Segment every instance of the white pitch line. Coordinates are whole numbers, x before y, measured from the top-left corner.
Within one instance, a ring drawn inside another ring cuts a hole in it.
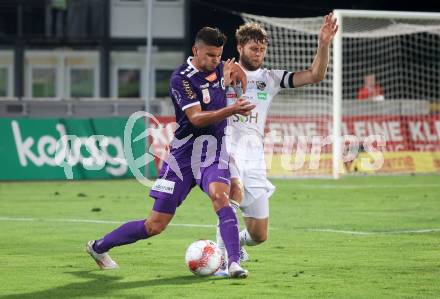
[[[315,229],[311,228],[304,229],[308,231],[320,232],[324,232],[337,233],[343,234],[360,235],[369,235],[374,234],[370,232],[354,231],[342,230],[328,229],[322,228],[324,229],[318,229],[320,228]]]
[[[360,235],[372,235],[395,234],[416,234],[425,233],[440,232],[440,228],[430,228],[424,229],[404,230],[380,231],[367,232],[365,231],[359,231],[341,230],[326,228],[302,228],[297,230],[304,230],[314,232],[337,233],[341,234]],[[0,221],[27,222],[45,222],[68,223],[80,223],[103,224],[121,224],[125,222],[119,221],[100,220],[86,219],[48,219],[36,218],[16,217],[0,216]],[[194,224],[174,223],[170,223],[169,226],[184,227],[209,228],[211,229],[216,227],[216,225],[202,224]],[[277,229],[272,227],[270,229],[272,230]]]
[[[440,183],[438,184],[414,184],[400,185],[396,184],[392,185],[369,185],[365,184],[355,185],[349,185],[327,184],[321,184],[317,185],[311,184],[295,184],[291,186],[294,188],[317,189],[375,189],[379,188],[384,189],[397,189],[420,188],[427,188],[425,187],[434,188],[440,188]]]
[[[26,221],[35,222],[41,222],[74,223],[82,223],[103,224],[122,224],[125,222],[119,221],[100,220],[80,219],[48,219],[36,218],[10,217],[0,216],[0,221],[11,221],[22,222]],[[194,224],[174,223],[170,223],[169,226],[184,227],[210,228],[215,228],[217,225]]]
[[[0,217],[0,221],[36,221],[36,219],[32,218],[20,218],[4,217]]]
[[[307,231],[323,232],[338,233],[342,234],[361,235],[368,235],[399,234],[416,234],[425,233],[440,232],[440,228],[419,229],[409,230],[404,230],[382,231],[378,231],[370,232],[358,231],[342,230],[319,228],[313,229],[315,228],[308,228]]]

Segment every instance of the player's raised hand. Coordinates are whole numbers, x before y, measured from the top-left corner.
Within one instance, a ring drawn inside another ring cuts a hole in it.
[[[233,59],[228,59],[224,62],[223,71],[225,83],[226,87],[227,86],[231,85],[232,79],[231,81],[231,77],[232,67],[235,61],[235,58],[231,58]]]
[[[233,114],[239,114],[245,116],[246,116],[250,115],[252,108],[253,110],[256,106],[257,105],[253,104],[248,100],[244,98],[239,98],[231,107],[233,110]]]
[[[328,46],[331,42],[335,35],[338,30],[337,19],[333,17],[333,13],[330,13],[324,17],[324,21],[323,24],[320,29],[319,36],[319,44],[323,46]]]
[[[247,84],[247,80],[246,75],[242,68],[237,64],[235,62],[235,58],[225,60],[223,72],[224,74],[225,86],[234,85],[235,87],[236,83],[236,82],[240,82],[244,94],[246,92]]]

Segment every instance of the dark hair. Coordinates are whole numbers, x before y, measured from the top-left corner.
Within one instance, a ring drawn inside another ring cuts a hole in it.
[[[259,24],[255,23],[247,23],[237,28],[235,36],[236,36],[237,44],[241,45],[245,45],[247,43],[252,40],[256,42],[267,44],[268,44],[269,40],[267,33]]]
[[[226,35],[221,32],[218,28],[204,27],[198,31],[195,39],[195,43],[204,43],[205,45],[219,47],[224,46],[225,42],[226,43],[227,39]]]

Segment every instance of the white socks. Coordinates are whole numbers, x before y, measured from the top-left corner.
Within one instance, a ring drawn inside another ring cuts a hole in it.
[[[253,240],[250,235],[246,228],[239,233],[240,241],[240,246],[246,245],[249,246],[255,246],[259,244]]]
[[[230,205],[234,210],[236,213],[239,209],[240,204],[236,201],[232,199],[230,199],[229,201],[230,203]]]

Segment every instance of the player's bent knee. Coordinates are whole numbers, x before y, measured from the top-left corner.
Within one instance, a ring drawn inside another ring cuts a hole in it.
[[[167,225],[168,224],[158,221],[148,221],[148,219],[145,223],[145,226],[149,236],[152,236],[157,235],[164,231],[166,229]]]
[[[252,240],[258,244],[264,243],[268,238],[268,233],[266,232],[255,232],[253,233],[249,232],[250,236],[251,236]]]
[[[228,206],[229,204],[229,194],[226,192],[222,190],[210,190],[210,196],[211,200],[215,203],[216,206],[221,207]]]
[[[220,208],[224,207],[229,206],[229,199],[226,198],[221,196],[211,196],[211,198],[213,202],[216,207]]]
[[[267,236],[258,236],[254,238],[253,236],[253,240],[258,244],[265,243],[263,242],[267,241]]]

